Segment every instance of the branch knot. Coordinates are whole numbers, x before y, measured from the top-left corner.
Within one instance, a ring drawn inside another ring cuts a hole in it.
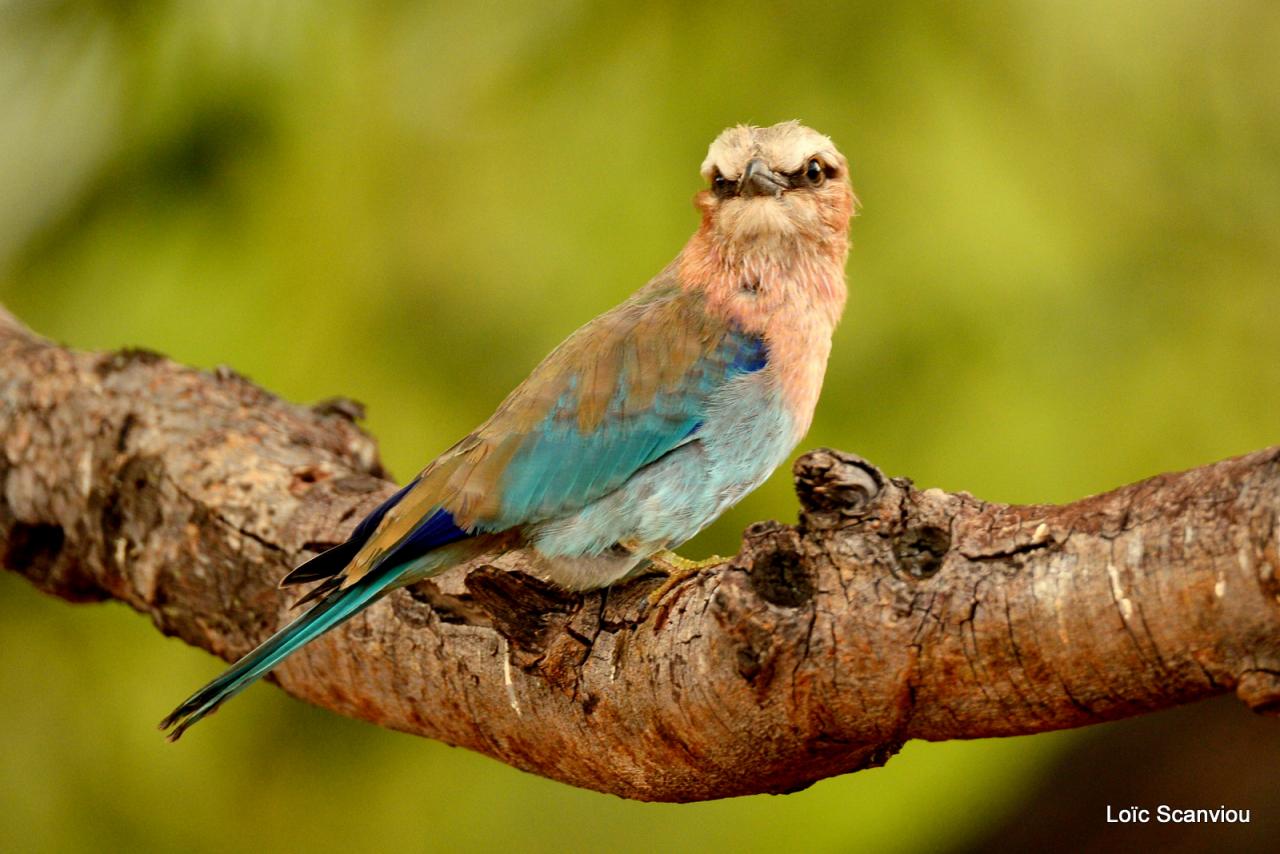
[[[795,488],[804,512],[805,524],[810,527],[836,527],[842,519],[862,517],[870,513],[882,494],[888,480],[877,467],[857,455],[828,448],[818,448],[800,457],[793,467]]]

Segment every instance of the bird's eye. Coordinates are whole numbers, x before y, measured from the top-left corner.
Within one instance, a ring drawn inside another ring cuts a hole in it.
[[[822,164],[816,157],[809,160],[805,170],[805,177],[809,184],[815,187],[821,185],[825,179],[825,171]]]
[[[717,170],[713,173],[712,184],[712,191],[717,197],[724,198],[733,194],[734,182],[730,181]]]

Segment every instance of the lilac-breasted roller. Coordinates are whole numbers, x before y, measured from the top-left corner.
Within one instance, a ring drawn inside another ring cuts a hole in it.
[[[726,130],[712,143],[701,170],[708,187],[695,196],[701,226],[673,261],[628,300],[580,328],[543,360],[480,427],[435,459],[413,480],[358,524],[347,541],[289,572],[281,585],[320,582],[305,598],[312,607],[182,704],[161,723],[173,739],[310,641],[372,604],[390,590],[434,575],[481,553],[521,550],[526,564],[555,584],[578,591],[609,585],[689,539],[762,482],[786,459],[810,425],[830,351],[831,337],[846,302],[847,229],[855,203],[845,160],[828,138],[793,121],[768,127],[740,126]]]

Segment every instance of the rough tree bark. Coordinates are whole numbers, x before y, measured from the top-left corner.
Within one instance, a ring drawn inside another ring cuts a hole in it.
[[[1115,719],[1232,690],[1257,712],[1280,710],[1280,447],[1180,473],[1165,475],[1067,505],[1009,506],[912,486],[845,452],[814,450],[795,464],[800,524],[759,523],[747,529],[739,555],[674,587],[652,604],[661,576],[648,576],[604,592],[574,596],[482,562],[393,595],[282,665],[275,678],[288,693],[340,713],[477,750],[537,774],[630,798],[683,801],[798,789],[818,779],[883,763],[910,737],[935,740],[1030,733]],[[371,439],[354,426],[355,406],[340,400],[308,408],[285,403],[228,370],[197,372],[140,349],[101,354],[71,351],[38,338],[0,311],[0,557],[42,590],[73,601],[115,598],[148,615],[160,630],[232,660],[288,620],[290,599],[275,584],[309,552],[336,542],[391,490]]]

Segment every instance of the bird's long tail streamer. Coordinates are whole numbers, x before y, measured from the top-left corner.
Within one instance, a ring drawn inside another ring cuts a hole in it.
[[[188,698],[160,723],[160,730],[171,730],[166,737],[175,742],[187,729],[271,670],[288,656],[310,641],[352,617],[393,586],[398,577],[398,571],[383,571],[370,574],[349,588],[332,593],[242,658],[226,671]]]

